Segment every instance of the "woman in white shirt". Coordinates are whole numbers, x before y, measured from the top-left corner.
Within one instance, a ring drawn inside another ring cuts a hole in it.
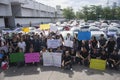
[[[18,47],[23,49],[23,52],[25,52],[26,46],[25,40],[24,42],[22,37],[18,43]]]

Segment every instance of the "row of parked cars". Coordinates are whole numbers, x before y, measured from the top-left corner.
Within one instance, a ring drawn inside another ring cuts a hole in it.
[[[90,31],[92,36],[96,36],[97,40],[101,34],[104,34],[105,38],[109,38],[110,36],[114,36],[116,39],[117,37],[120,33],[120,24],[116,23],[111,23],[109,24],[101,22],[97,22],[97,25],[96,22],[91,23],[87,23],[83,22],[85,23],[75,23],[77,24],[73,26],[72,27],[70,23],[69,25],[67,24],[66,26],[62,26],[58,28],[61,32],[62,34],[64,30],[64,36],[66,33],[70,33],[71,35],[78,34],[79,31]]]
[[[120,25],[117,23],[111,23],[109,24],[101,22],[96,22],[96,21],[91,23],[87,23],[82,21],[77,22],[79,21],[74,20],[74,21],[65,22],[61,24],[60,21],[58,24],[58,22],[55,24],[50,24],[53,25],[56,27],[57,27],[59,33],[62,34],[63,37],[65,38],[67,35],[67,33],[70,33],[72,37],[73,36],[76,34],[78,34],[79,31],[90,31],[92,36],[96,36],[97,40],[101,34],[105,34],[103,35],[107,38],[112,35],[113,36],[117,37],[118,34],[120,34]],[[12,29],[6,28],[1,30],[2,34],[13,33],[21,33],[25,34],[24,33],[22,30],[23,27],[19,27],[19,28]],[[37,33],[38,33],[38,34],[42,32],[40,29],[40,27],[29,27],[30,32],[28,33],[34,33],[32,32]]]

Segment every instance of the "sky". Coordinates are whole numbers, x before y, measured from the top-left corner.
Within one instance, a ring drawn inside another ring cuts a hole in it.
[[[107,6],[106,5],[108,0],[35,0],[37,1],[44,4],[54,7],[57,5],[61,5],[61,7],[62,9],[67,7],[71,7],[76,11],[80,9],[84,6],[97,5]],[[110,5],[114,2],[115,2],[119,1],[120,3],[120,0],[109,0],[109,5]]]

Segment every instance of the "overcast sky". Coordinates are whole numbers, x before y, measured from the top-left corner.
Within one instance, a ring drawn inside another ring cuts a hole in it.
[[[61,5],[62,8],[71,7],[72,7],[76,10],[77,10],[82,8],[82,6],[91,5],[101,5],[106,6],[108,0],[35,0],[38,1],[41,3],[54,7],[57,5]],[[110,6],[113,2],[118,1],[120,2],[120,0],[109,0]]]

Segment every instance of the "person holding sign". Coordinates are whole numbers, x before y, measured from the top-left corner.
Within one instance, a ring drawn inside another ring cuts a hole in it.
[[[72,41],[72,37],[71,37],[70,33],[68,33],[66,39],[67,40]]]
[[[72,59],[69,53],[69,51],[66,51],[65,54],[64,58],[63,56],[62,66],[65,70],[66,69],[72,70],[72,60],[71,62]]]

